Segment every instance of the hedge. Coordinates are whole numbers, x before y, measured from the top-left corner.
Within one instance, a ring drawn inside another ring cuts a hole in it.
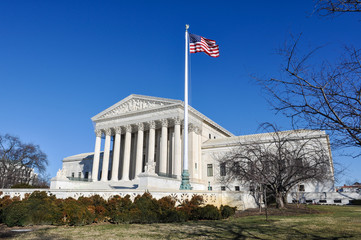
[[[116,224],[125,223],[158,223],[183,222],[189,220],[217,220],[223,218],[228,218],[234,214],[235,209],[228,206],[223,206],[219,209],[212,205],[207,205],[203,206],[203,198],[195,194],[191,200],[185,200],[176,207],[176,200],[169,196],[156,200],[149,192],[135,197],[134,201],[131,201],[129,195],[122,197],[118,195],[114,196],[107,200],[97,195],[89,197],[81,197],[77,200],[72,198],[62,199],[58,199],[52,195],[47,195],[47,192],[34,191],[31,195],[27,195],[24,199],[4,197],[0,199],[0,223],[3,223],[10,227],[15,226],[38,225],[48,224],[53,225],[84,225],[101,222],[108,222]]]

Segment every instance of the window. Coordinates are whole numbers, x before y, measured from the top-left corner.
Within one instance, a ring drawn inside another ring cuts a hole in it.
[[[235,191],[240,191],[240,186],[235,186]]]
[[[327,203],[327,200],[323,199],[319,200],[319,203]]]
[[[299,191],[305,191],[305,186],[303,185],[299,185]]]
[[[225,191],[226,189],[226,187],[225,186],[221,186],[221,191]]]
[[[84,178],[87,179],[89,178],[89,172],[85,172],[85,174]]]
[[[214,136],[214,139],[216,139],[216,136]]]
[[[209,134],[209,139],[211,139],[211,134]]]
[[[195,163],[195,170],[197,170],[197,163]]]
[[[209,177],[213,176],[213,164],[207,164],[207,176]]]
[[[342,203],[342,200],[340,199],[336,199],[335,198],[334,203]]]
[[[81,172],[78,172],[78,178],[81,178]]]
[[[73,171],[71,176],[72,176],[73,179],[75,177],[75,173]]]
[[[225,163],[221,163],[220,166],[220,176],[226,176],[226,167]]]

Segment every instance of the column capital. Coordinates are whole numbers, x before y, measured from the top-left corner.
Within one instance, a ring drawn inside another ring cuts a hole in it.
[[[189,128],[188,126],[189,130],[189,132],[195,132],[196,134],[200,134],[201,132],[201,131],[200,127],[197,126],[193,124],[189,124]]]
[[[126,132],[127,132],[131,133],[132,131],[132,126],[131,125],[127,125],[125,126]]]
[[[144,123],[138,123],[136,124],[138,128],[138,131],[144,131]]]
[[[168,119],[161,119],[160,122],[161,122],[161,126],[164,127],[168,127]]]
[[[96,137],[101,137],[102,135],[102,130],[100,129],[96,129],[95,131]]]
[[[104,130],[106,136],[111,136],[112,133],[112,129],[110,128],[108,128]]]
[[[148,122],[149,126],[150,129],[155,129],[156,127],[156,125],[155,121],[150,121]]]
[[[114,128],[116,134],[122,134],[122,128],[119,126],[118,126]]]
[[[176,125],[181,125],[182,121],[180,118],[181,117],[176,117],[174,118],[173,118],[175,126]]]

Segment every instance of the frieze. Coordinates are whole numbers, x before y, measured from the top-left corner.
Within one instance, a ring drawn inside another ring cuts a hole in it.
[[[130,112],[133,112],[142,110],[147,109],[151,109],[167,105],[166,103],[158,101],[147,100],[139,99],[130,99],[130,100],[113,109],[98,118],[101,119],[111,117],[112,117]]]

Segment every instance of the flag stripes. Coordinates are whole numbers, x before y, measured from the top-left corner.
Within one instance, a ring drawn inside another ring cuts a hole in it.
[[[214,40],[208,39],[205,38],[194,34],[189,34],[189,41],[190,39],[189,45],[190,53],[204,52],[208,55],[212,57],[219,57],[219,47]]]

